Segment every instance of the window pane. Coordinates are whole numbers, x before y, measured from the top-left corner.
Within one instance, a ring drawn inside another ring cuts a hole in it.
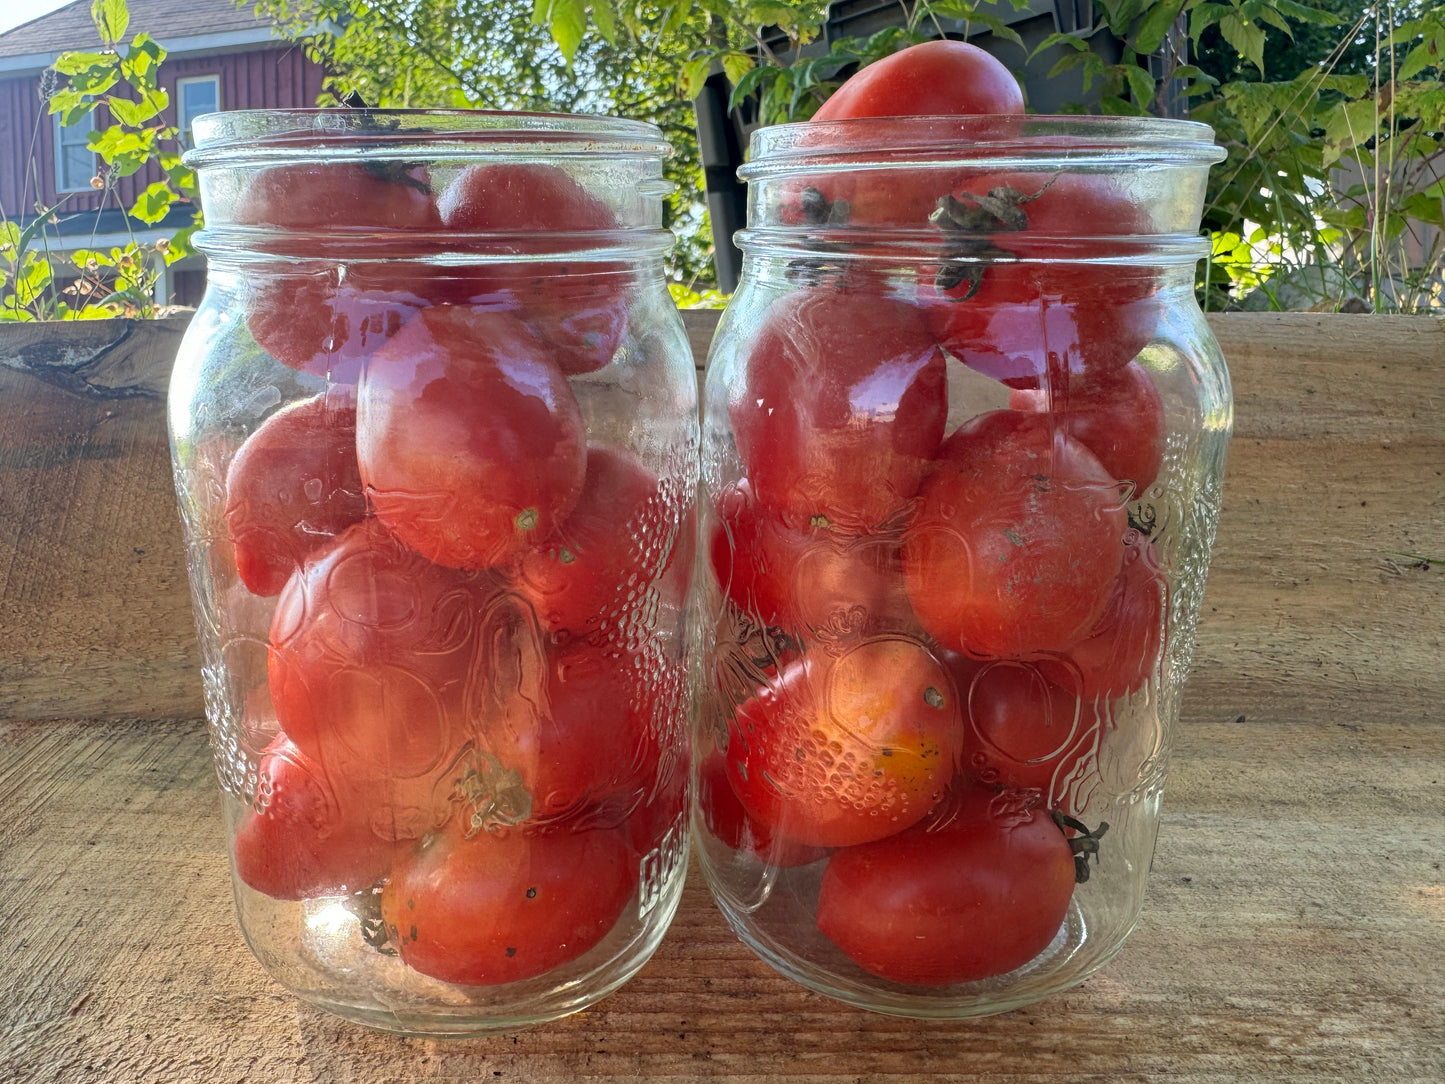
[[[210,79],[182,84],[181,89],[181,120],[183,128],[188,129],[194,118],[208,112],[213,112],[217,109],[218,81]]]
[[[73,190],[87,188],[90,180],[96,173],[96,155],[85,147],[93,124],[92,118],[86,117],[74,125],[58,127],[57,186],[60,190]]]

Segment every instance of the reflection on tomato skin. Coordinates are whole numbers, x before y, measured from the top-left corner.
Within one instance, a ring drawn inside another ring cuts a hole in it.
[[[586,473],[584,422],[574,393],[544,347],[513,316],[442,304],[423,311],[371,358],[358,392],[357,447],[361,476],[374,511],[394,534],[419,554],[439,564],[468,570],[505,566],[559,528],[579,499]]]
[[[850,530],[872,530],[889,522],[915,493],[943,436],[947,413],[945,357],[929,337],[916,306],[869,292],[809,287],[776,302],[745,359],[745,387],[728,407],[744,469],[758,501],[780,514],[794,529],[822,521]]]
[[[1013,411],[995,411],[975,417],[949,437],[921,491],[919,502],[903,538],[903,564],[909,597],[920,623],[947,649],[975,657],[1028,658],[1045,652],[1066,650],[1086,636],[1106,607],[1123,560],[1127,518],[1118,484],[1087,449],[1067,435],[1055,433],[1044,416]]]

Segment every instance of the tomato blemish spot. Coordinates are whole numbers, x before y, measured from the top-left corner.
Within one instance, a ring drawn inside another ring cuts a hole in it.
[[[924,691],[923,698],[926,704],[932,708],[939,709],[944,707],[944,699],[937,689],[929,687]]]
[[[515,526],[521,531],[530,531],[535,529],[539,521],[539,512],[534,508],[529,508],[518,515],[514,521]]]
[[[537,897],[537,888],[534,886],[528,888],[526,892],[526,898],[533,899]]]
[[[517,951],[515,947],[510,946],[505,949],[505,953],[508,958],[514,957]]]

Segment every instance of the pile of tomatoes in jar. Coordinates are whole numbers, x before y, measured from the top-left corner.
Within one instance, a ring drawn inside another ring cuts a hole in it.
[[[866,260],[793,261],[789,287],[777,291],[731,359],[725,405],[739,473],[711,494],[709,559],[722,602],[713,684],[725,718],[699,769],[701,810],[711,837],[731,852],[783,870],[824,862],[814,910],[817,931],[872,976],[904,984],[941,986],[1005,975],[1041,955],[1060,933],[1077,885],[1107,853],[1106,824],[1084,825],[1079,793],[1112,723],[1109,703],[1144,686],[1160,667],[1167,584],[1151,539],[1130,520],[1130,504],[1157,482],[1164,457],[1165,409],[1151,373],[1135,359],[1155,329],[1157,278],[1147,269],[1025,259],[1041,237],[1149,233],[1132,205],[1097,176],[988,169],[869,171],[863,147],[850,168],[768,183],[782,193],[775,220],[797,228],[862,227],[869,244],[895,226],[936,230],[938,262],[908,283],[871,277]],[[865,68],[824,105],[814,122],[914,114],[990,114],[1003,131],[1024,106],[1013,77],[986,54],[958,42],[930,42]],[[997,409],[950,414],[950,369],[961,365],[993,390]],[[818,146],[836,146],[849,135],[838,125],[818,129]]]
[[[629,447],[593,440],[573,382],[610,364],[626,331],[631,280],[626,263],[589,265],[561,256],[443,266],[425,260],[318,258],[318,243],[380,235],[390,252],[467,249],[477,238],[542,236],[549,245],[618,227],[611,210],[558,167],[538,163],[471,164],[435,187],[427,169],[388,161],[278,165],[256,173],[235,206],[235,225],[267,231],[271,248],[292,261],[248,271],[243,318],[254,341],[316,393],[275,409],[239,446],[225,474],[224,526],[239,592],[270,609],[266,677],[247,697],[246,713],[266,719],[258,783],[235,831],[235,867],[241,882],[278,901],[352,895],[373,941],[422,974],[456,984],[489,985],[530,979],[577,958],[603,940],[639,893],[639,864],[684,815],[685,778],[671,734],[681,722],[681,695],[660,676],[677,667],[654,635],[658,605],[680,609],[691,558],[658,478]]]

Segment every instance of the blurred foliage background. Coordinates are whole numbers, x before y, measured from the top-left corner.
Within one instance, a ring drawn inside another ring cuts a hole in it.
[[[858,0],[667,0],[235,0],[275,19],[328,73],[319,105],[334,105],[351,93],[377,107],[469,107],[619,114],[658,124],[676,150],[666,169],[677,189],[666,205],[667,224],[679,237],[667,269],[679,304],[719,304],[693,100],[723,79],[731,118],[741,131],[757,124],[804,120],[856,69],[921,40],[944,35],[982,40],[1029,85],[1064,78],[1081,89],[1073,111],[1186,116],[1212,124],[1229,157],[1211,173],[1204,218],[1213,254],[1200,271],[1199,294],[1206,309],[1438,312],[1445,308],[1445,6],[1421,0],[1092,0],[1092,18],[1027,45],[1014,29],[1018,12],[1040,10],[1040,0],[898,0],[895,14],[884,4],[863,5],[886,25],[865,35],[836,34],[836,12]],[[157,46],[144,31],[125,46],[117,32],[109,54],[69,54],[58,62],[52,112],[92,110],[112,81],[137,87],[143,100]],[[175,200],[192,198],[193,180],[175,158],[174,136],[154,115],[111,124],[92,145],[110,167],[138,168],[150,153],[162,157]],[[28,249],[37,236],[9,226],[0,235],[0,317],[23,280],[43,275],[42,258]],[[95,0],[94,17],[122,27],[126,0]],[[148,213],[173,200],[158,191]],[[167,260],[187,250],[180,235]]]

